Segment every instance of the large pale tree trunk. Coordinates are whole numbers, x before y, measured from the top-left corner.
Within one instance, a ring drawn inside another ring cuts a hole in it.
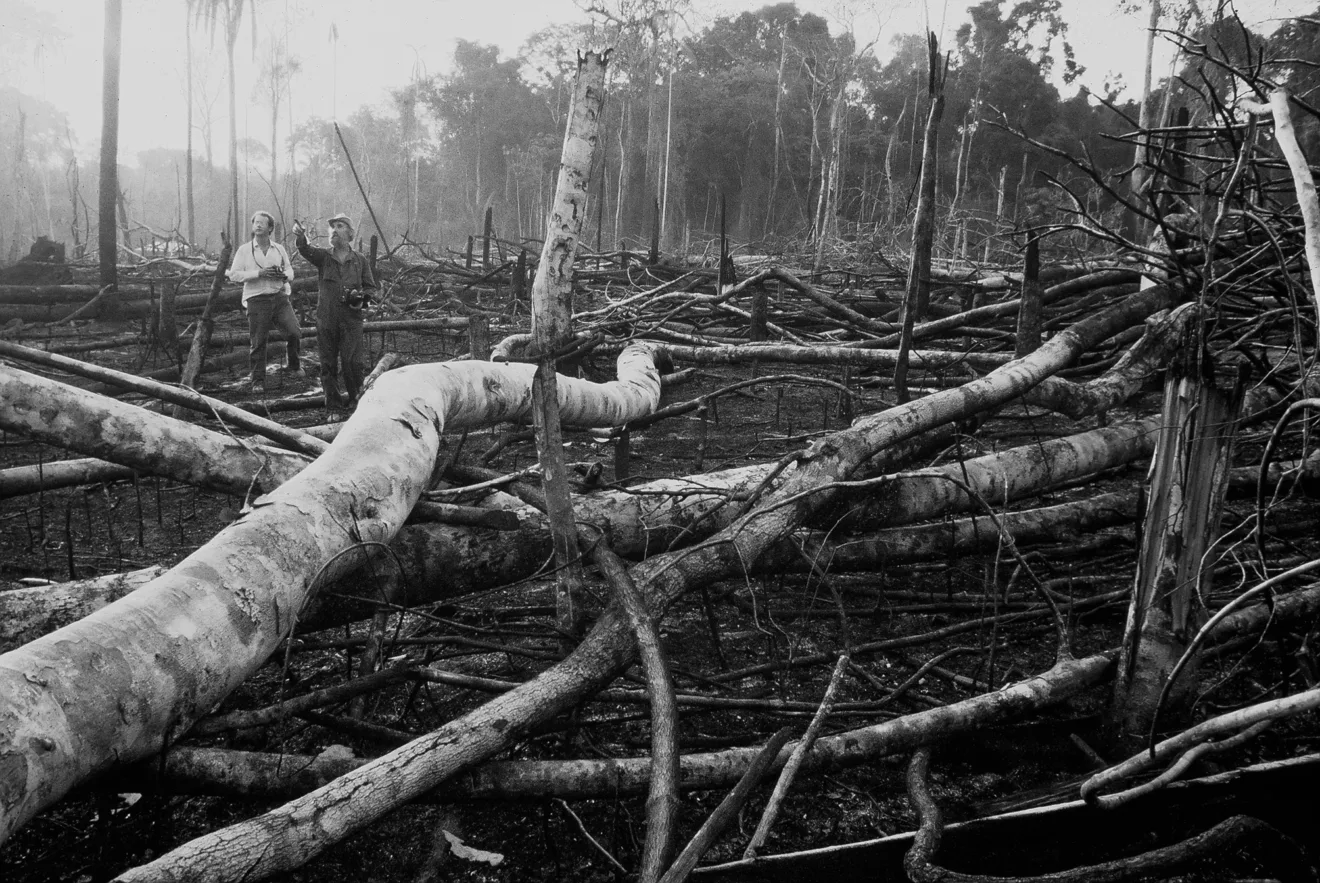
[[[374,544],[389,542],[430,480],[443,431],[529,416],[532,366],[455,362],[402,368],[384,375],[365,397],[331,449],[294,479],[255,501],[249,512],[159,579],[81,621],[0,657],[0,694],[8,698],[0,734],[0,839],[8,835],[79,783],[114,764],[155,753],[241,683],[291,631],[321,582],[341,575],[361,563]],[[619,380],[600,385],[563,377],[558,396],[566,420],[593,425],[618,425],[653,410],[659,398],[659,379],[649,349],[634,345],[619,357]],[[10,420],[27,416],[5,396],[0,401]]]

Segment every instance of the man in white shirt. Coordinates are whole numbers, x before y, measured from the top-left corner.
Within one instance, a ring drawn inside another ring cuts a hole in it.
[[[285,249],[271,238],[276,223],[269,212],[257,211],[251,219],[253,239],[238,248],[227,275],[230,281],[243,283],[242,304],[247,313],[250,339],[250,377],[244,392],[264,393],[268,340],[272,330],[278,330],[288,344],[286,373],[300,377],[306,375],[300,364],[300,326],[290,300],[291,289],[288,283],[295,277],[291,262]]]

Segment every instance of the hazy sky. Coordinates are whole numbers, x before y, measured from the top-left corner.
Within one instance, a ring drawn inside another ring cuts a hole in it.
[[[295,119],[311,115],[344,118],[363,103],[384,103],[390,89],[406,85],[415,70],[430,73],[446,71],[457,37],[500,46],[505,57],[515,52],[528,35],[551,24],[584,20],[573,0],[391,0],[371,6],[358,0],[257,0],[258,39],[284,34],[286,21],[293,22],[288,45],[304,66],[292,96]],[[104,0],[8,0],[0,29],[21,27],[23,18],[56,25],[63,33],[42,38],[28,52],[0,61],[0,76],[26,93],[46,99],[68,114],[81,153],[92,155],[99,140]],[[131,164],[137,151],[156,146],[182,147],[185,140],[183,0],[124,0],[120,161]],[[1140,87],[1145,16],[1118,13],[1116,0],[1062,0],[1078,61],[1089,69],[1083,81],[1099,91],[1108,72],[1119,72],[1131,87]],[[863,44],[879,35],[875,50],[884,61],[892,35],[923,32],[926,6],[917,0],[799,0],[798,7],[823,15],[836,30],[850,26]],[[250,12],[246,13],[238,50],[239,136],[269,142],[268,110],[250,96],[260,62],[253,60]],[[194,53],[210,56],[199,63],[198,81],[214,94],[215,156],[220,165],[227,159],[222,35],[214,43],[201,33],[194,35]],[[1243,17],[1262,22],[1315,9],[1317,0],[1238,0]],[[966,16],[969,0],[948,0],[947,4],[930,3],[930,22],[946,46]],[[719,0],[700,4],[698,26],[718,14],[761,8],[762,0]],[[204,151],[198,134],[194,149]]]

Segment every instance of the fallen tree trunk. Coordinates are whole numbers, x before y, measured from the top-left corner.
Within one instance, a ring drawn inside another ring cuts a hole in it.
[[[1203,312],[1194,304],[1185,304],[1174,310],[1151,317],[1144,335],[1110,370],[1100,377],[1086,383],[1076,383],[1057,377],[1048,378],[1023,398],[1026,404],[1044,408],[1075,418],[1102,413],[1121,404],[1141,390],[1142,386],[1164,368],[1170,358],[1181,346],[1188,328],[1203,320]]]
[[[0,470],[0,499],[36,493],[41,491],[96,483],[131,479],[138,474],[134,468],[93,458],[81,458],[73,460],[55,461]]]
[[[137,377],[126,373],[7,342],[0,340],[0,355],[62,370],[92,379],[102,381],[170,403],[180,408],[215,416],[234,425],[272,440],[292,450],[311,456],[317,456],[328,447],[327,443],[307,434],[201,394],[187,387],[180,388]]]
[[[0,592],[0,622],[4,631],[0,636],[0,650],[8,650],[34,640],[80,619],[147,584],[163,574],[166,568],[158,565],[138,570],[49,585],[28,587]]]
[[[0,397],[0,428],[19,433],[35,440],[127,466],[143,474],[165,474],[187,483],[243,498],[270,491],[300,472],[308,461],[304,456],[272,447],[240,442],[203,428],[162,415],[152,415],[138,407],[62,384],[0,364],[0,381],[6,393]]]
[[[1063,662],[1049,671],[991,692],[937,708],[819,738],[805,759],[804,771],[827,771],[871,762],[976,729],[1021,719],[1080,694],[1110,677],[1114,652]],[[100,783],[105,788],[192,794],[215,794],[264,799],[292,797],[326,785],[369,762],[361,758],[325,757],[314,758],[181,746],[172,747],[162,757],[134,765]],[[487,761],[418,798],[439,803],[469,799],[590,799],[644,793],[650,781],[649,757],[597,760],[543,760]],[[720,789],[734,784],[759,751],[757,746],[683,755],[680,759],[679,787],[685,791]],[[781,750],[771,770],[781,769],[797,743],[790,743]]]
[[[860,504],[852,504],[842,523],[846,527],[893,527],[944,514],[980,510],[984,502],[999,507],[1042,492],[1149,456],[1159,436],[1161,419],[1155,415],[1139,421],[1102,428],[1033,445],[1027,445],[941,467],[907,472],[875,479],[877,493]]]
[[[0,838],[4,838],[77,784],[112,765],[158,752],[170,739],[215,705],[262,663],[290,630],[321,583],[351,570],[369,554],[367,544],[388,543],[430,480],[442,430],[526,417],[530,398],[530,366],[445,363],[404,368],[383,376],[363,400],[330,450],[294,479],[256,501],[248,513],[159,579],[92,615],[0,657],[0,693],[10,698],[6,714],[0,718]],[[656,407],[660,381],[648,349],[638,346],[619,356],[619,380],[601,385],[564,377],[558,386],[566,420],[615,426]],[[0,401],[0,417],[16,413],[12,399]],[[383,449],[392,453],[385,463],[377,455]]]
[[[302,798],[243,823],[197,839],[123,876],[120,880],[255,880],[298,867],[331,845],[505,747],[537,725],[595,692],[632,660],[631,631],[613,604],[569,657],[522,686]],[[851,428],[816,441],[808,453],[805,465],[762,505],[701,546],[648,559],[631,570],[653,611],[661,611],[696,584],[741,571],[836,496],[830,485],[849,476],[882,451],[939,425],[963,419],[1014,399],[1094,345],[1169,304],[1170,294],[1163,286],[1150,288],[1060,333],[1032,354],[964,387],[946,391],[861,419]]]
[[[883,491],[849,503],[846,516],[837,525],[833,516],[823,515],[819,526],[866,530],[905,524],[980,507],[961,485],[965,483],[994,506],[1016,502],[1067,483],[1147,456],[1153,446],[1159,418],[1144,421],[1096,430],[1037,445],[1028,445],[937,469],[902,473],[883,479]],[[512,513],[519,522],[507,537],[447,524],[413,524],[401,529],[390,545],[403,571],[390,570],[380,577],[376,597],[381,603],[408,606],[434,602],[531,577],[545,567],[553,549],[543,514],[530,507],[519,507]],[[770,473],[770,464],[757,465],[685,478],[658,480],[626,490],[576,496],[573,505],[579,521],[596,528],[619,555],[642,560],[678,542],[692,544],[727,526],[737,508],[728,504],[753,492]],[[307,628],[323,628],[370,617],[375,602],[360,601],[354,592],[337,592],[332,582],[305,614]],[[63,618],[44,617],[38,612],[19,614],[27,605],[42,606],[40,591],[23,591],[8,600],[16,623],[32,618],[62,627],[100,607],[94,596],[85,609],[68,600],[58,606]],[[0,650],[22,643],[0,616]],[[235,487],[250,481],[245,471],[232,482]],[[779,481],[793,474],[790,466]],[[144,414],[143,419],[169,419]],[[101,419],[89,412],[87,421]],[[149,451],[141,460],[153,461]]]
[[[295,756],[205,747],[173,746],[162,756],[132,765],[99,781],[98,786],[117,792],[132,791],[227,796],[263,800],[286,800],[311,791],[368,762],[361,758]],[[443,802],[472,799],[593,799],[643,793],[650,773],[646,757],[602,760],[540,760],[486,761],[425,795],[423,801]],[[1320,608],[1320,586],[1312,585],[1280,596],[1274,603],[1262,603],[1235,613],[1217,626],[1207,640],[1210,646],[1253,637],[1270,624],[1285,628],[1312,617]],[[1042,705],[1024,710],[1016,718],[990,719],[982,716],[996,708],[989,693],[951,704],[948,711],[962,717],[968,730],[1019,719],[1104,682],[1110,675],[1109,668],[1097,676],[1083,662],[1078,668],[1058,668],[1039,677],[1053,684]],[[737,748],[720,751],[688,754],[680,758],[680,788],[685,791],[728,788],[756,750],[752,748]],[[867,731],[900,730],[910,739],[901,745],[871,738],[867,749],[880,748],[882,755],[866,750],[849,758],[849,762],[868,763],[925,744],[911,737],[922,730],[909,717],[901,728],[897,720],[862,728]],[[838,765],[807,757],[818,769],[831,770]],[[1026,682],[1006,686],[996,693],[1021,690]],[[847,741],[855,729],[825,739]],[[780,763],[792,751],[792,744],[780,754]],[[1117,651],[1104,655],[1111,661]]]
[[[1000,513],[993,518],[988,515],[960,519],[950,524],[938,523],[883,530],[865,537],[814,544],[809,551],[812,560],[828,571],[872,571],[887,563],[953,557],[993,551],[1004,542],[1000,530],[1001,526],[1010,541],[1023,542],[1051,539],[1062,541],[1083,532],[1135,522],[1137,514],[1136,493],[1109,493],[1090,499],[1020,512]]]

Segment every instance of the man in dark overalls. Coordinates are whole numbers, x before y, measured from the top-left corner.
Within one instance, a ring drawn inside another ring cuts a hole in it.
[[[353,225],[347,216],[340,214],[328,219],[329,248],[312,247],[308,242],[305,231],[300,222],[294,221],[295,244],[300,254],[318,269],[317,341],[325,408],[329,409],[352,408],[361,394],[365,367],[364,311],[366,305],[377,287],[367,260],[352,247]],[[347,399],[341,396],[337,375],[341,363]]]

